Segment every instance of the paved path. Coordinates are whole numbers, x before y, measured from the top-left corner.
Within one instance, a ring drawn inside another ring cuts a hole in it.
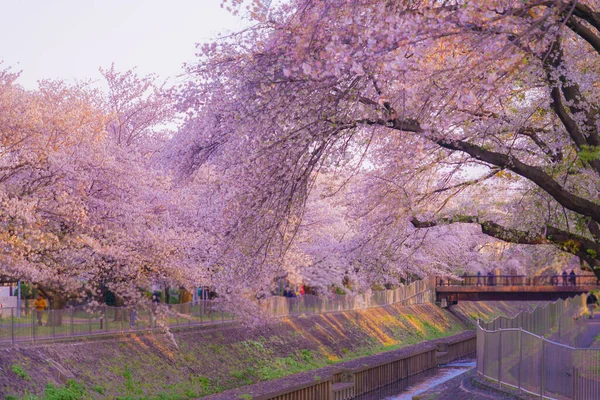
[[[413,399],[426,400],[472,400],[476,399],[489,400],[526,399],[540,398],[501,392],[494,388],[479,384],[479,379],[475,378],[476,374],[475,368],[474,368],[446,382],[428,390]]]
[[[581,320],[581,323],[586,325],[586,328],[579,334],[575,340],[575,346],[578,347],[588,348],[593,346],[595,348],[600,346],[600,341],[597,341],[594,345],[594,339],[600,335],[600,313],[596,313],[595,318],[593,319],[585,318]]]

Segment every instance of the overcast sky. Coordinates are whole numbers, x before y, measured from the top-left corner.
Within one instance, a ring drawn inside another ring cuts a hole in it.
[[[98,67],[109,67],[113,61],[118,71],[122,71],[137,66],[140,74],[157,73],[164,78],[173,77],[181,72],[182,62],[194,60],[195,44],[216,37],[218,33],[226,33],[240,29],[245,22],[220,9],[220,0],[3,0],[3,20],[0,26],[0,60],[15,70],[23,70],[18,83],[30,89],[37,87],[37,81],[44,78],[79,79],[100,79]]]

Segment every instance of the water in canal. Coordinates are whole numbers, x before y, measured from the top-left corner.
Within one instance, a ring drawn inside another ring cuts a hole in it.
[[[461,374],[476,366],[475,359],[465,359],[447,364],[416,375],[387,386],[377,391],[357,397],[356,400],[409,400],[418,395]]]

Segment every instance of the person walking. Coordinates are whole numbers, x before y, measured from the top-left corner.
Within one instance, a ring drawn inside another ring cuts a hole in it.
[[[130,310],[130,329],[132,329],[132,330],[136,328],[137,318],[137,310],[136,306],[132,306]]]
[[[596,306],[597,300],[598,302],[597,298],[593,292],[590,292],[587,297],[586,302],[588,308],[589,314],[589,318],[592,319],[594,318],[594,311]]]
[[[38,293],[37,297],[34,303],[34,306],[36,313],[37,318],[38,326],[42,326],[43,324],[42,320],[43,316],[43,314],[47,306],[47,302],[44,298],[41,293]]]
[[[568,275],[566,271],[567,270],[563,270],[562,274],[562,278],[563,286],[567,286],[567,279]]]
[[[284,297],[288,299],[287,300],[288,305],[289,315],[293,314],[294,310],[295,301],[293,300],[296,296],[294,291],[288,286],[286,285],[284,292]]]
[[[576,286],[576,274],[573,269],[570,273],[569,275],[569,279],[572,286]]]
[[[477,274],[477,286],[481,286],[482,285],[481,280],[481,271],[478,271]]]

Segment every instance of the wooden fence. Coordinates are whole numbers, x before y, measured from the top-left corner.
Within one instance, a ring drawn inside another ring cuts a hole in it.
[[[476,338],[474,333],[472,337],[443,341],[412,354],[399,356],[393,360],[387,360],[377,363],[352,369],[342,369],[327,377],[311,382],[289,387],[278,392],[256,397],[256,400],[350,400],[358,396],[377,390],[381,388],[456,359],[475,353],[476,349]]]

